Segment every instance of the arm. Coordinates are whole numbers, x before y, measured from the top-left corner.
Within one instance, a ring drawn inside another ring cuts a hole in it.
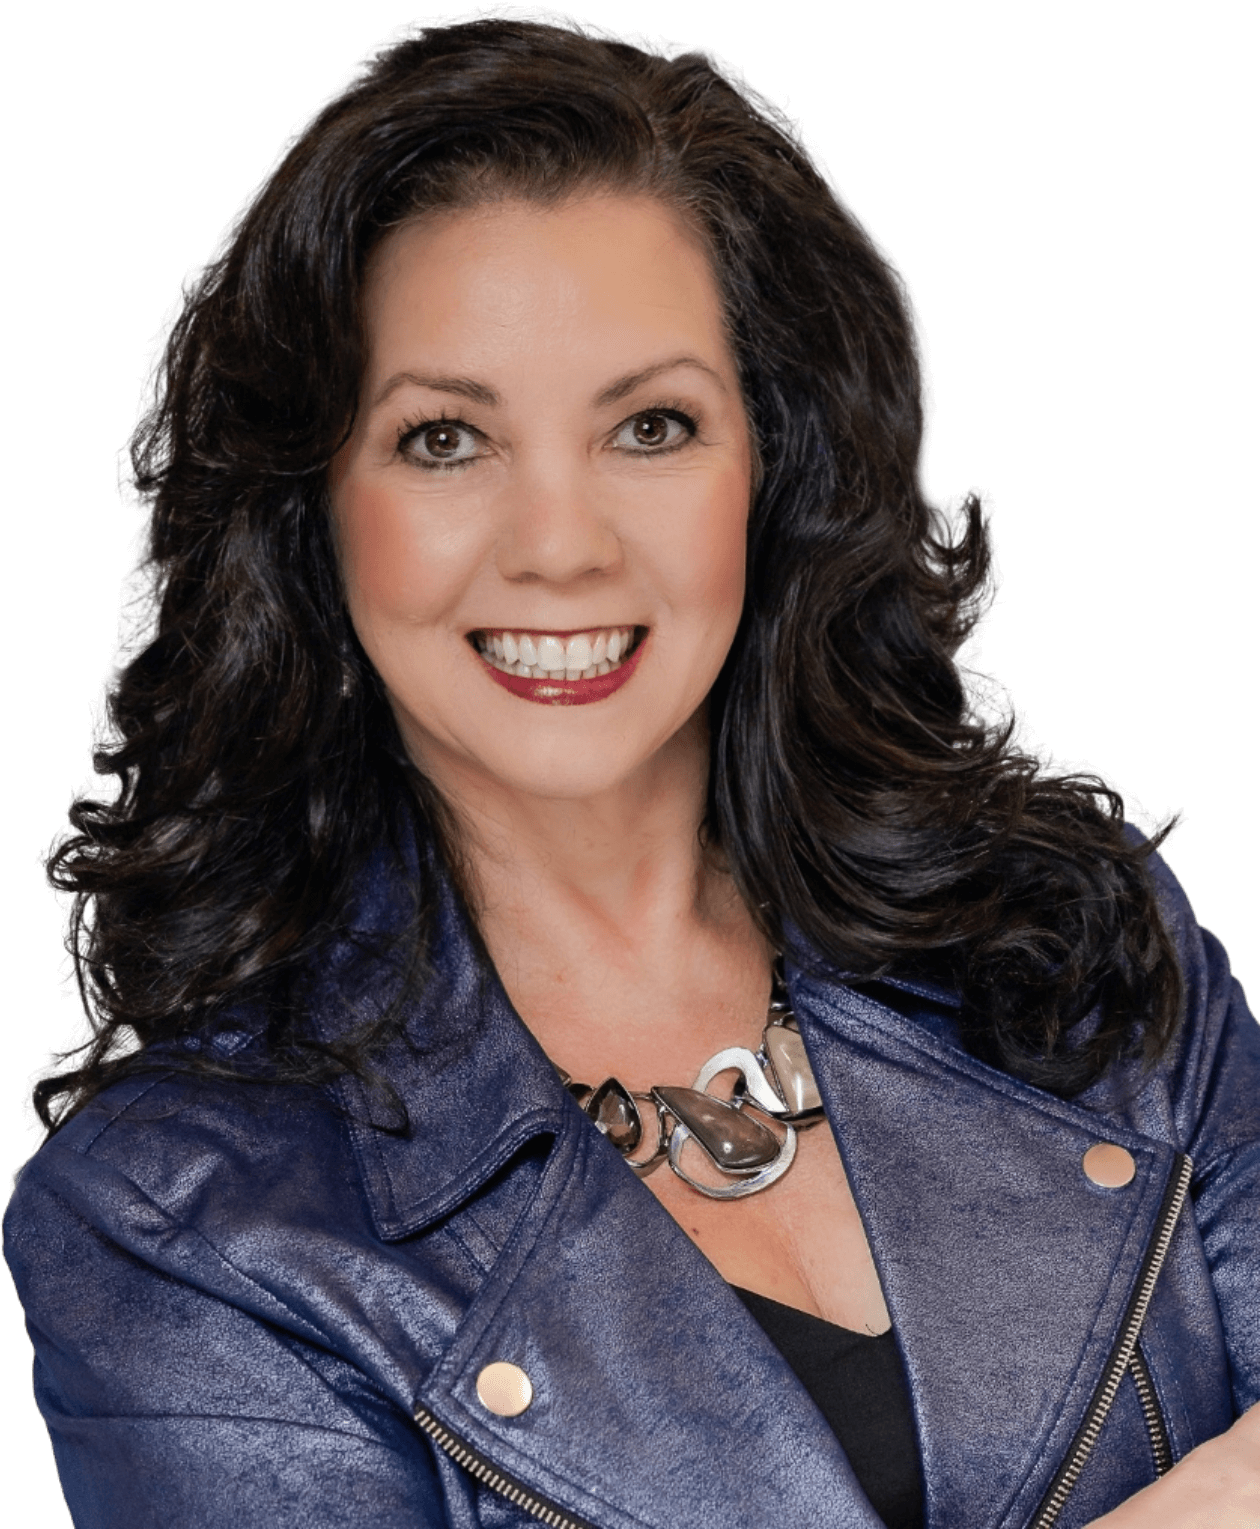
[[[1165,927],[1176,949],[1184,983],[1182,1023],[1151,1087],[1164,1098],[1148,1127],[1154,1135],[1163,1135],[1193,1159],[1194,1167],[1190,1206],[1210,1275],[1228,1359],[1235,1417],[1260,1401],[1260,1029],[1219,941],[1199,925],[1183,889],[1157,853],[1150,860]]]
[[[1228,1353],[1237,1420],[1225,1433],[1190,1450],[1170,1473],[1088,1527],[1092,1529],[1260,1529],[1260,1031],[1218,941],[1197,926],[1183,893],[1158,858],[1153,866],[1167,893],[1166,918],[1179,947],[1186,984],[1186,1015],[1175,1072],[1178,1128],[1197,1169],[1192,1187],[1193,1211],[1211,1274]]]
[[[1165,1476],[1101,1518],[1093,1521],[1086,1529],[1260,1529],[1260,1404],[1246,1412],[1226,1433],[1193,1449]]]
[[[408,1415],[349,1364],[288,1325],[160,1270],[135,1255],[40,1178],[38,1160],[20,1184],[6,1224],[8,1254],[36,1350],[36,1395],[50,1430],[63,1487],[77,1529],[163,1529],[175,1523],[202,1529],[338,1529],[371,1524],[372,1529],[436,1529],[447,1521],[431,1455]],[[161,1239],[164,1229],[156,1213],[149,1231]],[[119,1182],[119,1201],[133,1187]]]

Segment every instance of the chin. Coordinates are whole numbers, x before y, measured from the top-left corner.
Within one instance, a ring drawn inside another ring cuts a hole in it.
[[[500,788],[518,796],[551,801],[580,801],[594,799],[623,787],[634,775],[649,766],[658,751],[610,758],[608,751],[592,746],[589,750],[572,745],[565,750],[541,750],[541,757],[533,758],[528,751],[517,751],[510,760],[480,760],[481,773],[491,778]]]

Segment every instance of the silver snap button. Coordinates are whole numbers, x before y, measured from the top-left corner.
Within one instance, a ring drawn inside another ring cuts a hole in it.
[[[1135,1176],[1136,1166],[1133,1156],[1124,1148],[1112,1143],[1097,1143],[1084,1154],[1082,1163],[1085,1174],[1093,1183],[1106,1188],[1120,1188],[1130,1183]]]
[[[485,1366],[476,1379],[476,1390],[479,1400],[490,1412],[503,1417],[514,1417],[520,1415],[531,1405],[533,1394],[532,1383],[523,1368],[509,1362],[498,1361]]]

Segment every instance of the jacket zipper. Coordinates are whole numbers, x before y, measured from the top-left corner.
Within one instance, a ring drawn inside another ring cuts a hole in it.
[[[1146,1424],[1156,1476],[1162,1476],[1172,1468],[1173,1462],[1171,1443],[1150,1372],[1139,1343],[1134,1349],[1128,1368],[1133,1380]]]
[[[1066,1457],[1032,1521],[1031,1529],[1053,1529],[1093,1450],[1126,1372],[1137,1376],[1132,1362],[1137,1352],[1137,1339],[1189,1188],[1193,1165],[1186,1155],[1178,1153],[1173,1172],[1126,1317],[1084,1421]],[[1152,1384],[1149,1398],[1171,1466],[1171,1453]],[[1156,1442],[1151,1416],[1144,1399],[1142,1404],[1154,1450]],[[1147,1384],[1151,1381],[1143,1359],[1137,1361]]]
[[[468,1474],[552,1529],[597,1529],[588,1521],[571,1515],[557,1505],[539,1496],[503,1472],[470,1447],[423,1407],[418,1405],[414,1409],[414,1419],[424,1433]]]

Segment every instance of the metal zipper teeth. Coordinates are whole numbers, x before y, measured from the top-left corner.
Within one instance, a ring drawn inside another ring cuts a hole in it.
[[[1033,1520],[1030,1529],[1052,1529],[1095,1446],[1137,1344],[1137,1339],[1189,1188],[1194,1164],[1183,1154],[1178,1154],[1174,1171],[1131,1305],[1103,1378],[1070,1451]]]
[[[1156,1476],[1162,1476],[1172,1469],[1173,1459],[1171,1444],[1152,1378],[1139,1342],[1133,1350],[1128,1369],[1134,1383],[1147,1428]]]
[[[455,1435],[422,1406],[415,1406],[414,1415],[416,1423],[452,1460],[476,1479],[552,1529],[597,1529],[588,1521],[574,1516],[533,1492],[499,1470]]]

